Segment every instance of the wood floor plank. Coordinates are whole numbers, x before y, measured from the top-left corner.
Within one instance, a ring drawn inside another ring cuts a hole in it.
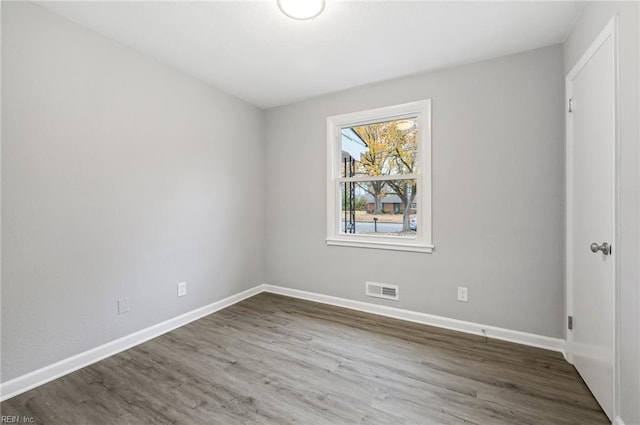
[[[523,424],[592,425],[609,424],[608,420],[574,369],[558,353],[281,296],[263,293],[126,351],[4,402],[0,406],[2,414],[33,417],[36,424],[88,424],[284,425],[289,424],[330,425],[352,424],[391,425],[510,425]]]

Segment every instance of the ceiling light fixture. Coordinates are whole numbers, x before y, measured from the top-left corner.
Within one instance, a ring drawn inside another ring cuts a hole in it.
[[[278,8],[287,16],[293,19],[300,20],[305,20],[312,19],[321,14],[325,6],[325,0],[277,0]]]

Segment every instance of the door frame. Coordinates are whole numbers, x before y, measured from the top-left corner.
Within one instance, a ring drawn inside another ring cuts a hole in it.
[[[573,211],[573,192],[570,180],[573,169],[573,163],[571,155],[573,144],[573,122],[571,118],[569,99],[573,97],[573,80],[606,41],[611,38],[613,45],[614,76],[613,80],[614,106],[613,146],[614,152],[613,176],[614,186],[612,202],[614,206],[613,223],[612,248],[615,252],[614,259],[613,308],[613,398],[612,415],[614,422],[619,415],[619,381],[619,354],[619,350],[620,258],[620,156],[620,118],[618,25],[618,16],[615,14],[600,33],[585,51],[578,61],[565,77],[566,102],[565,113],[566,132],[565,149],[565,164],[566,168],[565,181],[566,218],[565,229],[565,267],[566,317],[573,315],[573,287],[572,272],[573,260],[570,249],[570,242],[572,238],[572,224],[571,219]],[[566,328],[565,358],[573,364],[573,333]]]

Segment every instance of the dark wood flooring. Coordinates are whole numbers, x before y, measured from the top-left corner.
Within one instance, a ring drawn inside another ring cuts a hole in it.
[[[2,415],[32,416],[37,424],[198,424],[329,425],[352,424],[486,424],[490,425],[543,424],[609,424],[608,420],[572,366],[557,353],[281,296],[263,293],[131,349],[1,403]]]

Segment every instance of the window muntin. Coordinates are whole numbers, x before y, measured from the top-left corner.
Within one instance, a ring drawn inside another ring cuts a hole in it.
[[[331,245],[343,245],[431,252],[431,179],[430,100],[327,118],[328,130],[328,226],[327,243]]]

